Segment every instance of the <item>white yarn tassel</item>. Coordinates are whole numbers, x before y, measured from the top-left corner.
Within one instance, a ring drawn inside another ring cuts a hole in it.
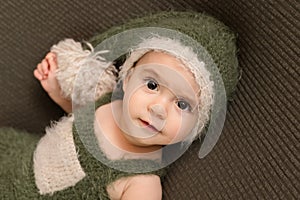
[[[91,50],[83,50],[81,43],[76,42],[72,39],[66,39],[61,41],[56,45],[52,46],[51,51],[56,54],[57,58],[58,68],[56,72],[56,76],[62,90],[62,94],[65,98],[72,99],[73,103],[77,105],[83,105],[98,98],[103,94],[107,92],[112,91],[116,83],[115,68],[110,61],[108,62],[100,55],[109,51],[100,51],[95,53],[93,48],[91,44],[87,43],[90,49]],[[75,85],[75,79],[76,81],[76,95],[74,89]],[[76,79],[80,71],[80,79]],[[100,78],[97,74],[101,74]]]

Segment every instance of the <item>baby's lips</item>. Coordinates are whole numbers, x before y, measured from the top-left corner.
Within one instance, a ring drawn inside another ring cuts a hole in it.
[[[153,117],[152,123],[151,121],[150,125],[152,126],[159,132],[161,132],[163,129],[165,125],[166,121],[164,120],[157,119],[156,121]]]
[[[159,132],[159,130],[153,125],[147,121],[146,121],[142,119],[140,119],[141,122],[143,126],[147,127],[155,131],[155,132]]]
[[[156,132],[160,132],[156,127],[150,124],[147,126],[152,129]]]

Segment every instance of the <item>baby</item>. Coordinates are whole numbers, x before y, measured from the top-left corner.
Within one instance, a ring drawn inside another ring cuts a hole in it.
[[[164,146],[178,143],[182,141],[193,141],[199,132],[199,127],[203,127],[207,122],[213,94],[213,83],[209,78],[209,73],[205,68],[203,63],[194,58],[198,66],[192,66],[193,62],[185,61],[181,55],[175,54],[176,50],[171,53],[170,44],[184,51],[184,47],[177,41],[161,37],[146,38],[132,53],[122,67],[120,74],[124,95],[122,99],[118,99],[97,108],[95,112],[95,134],[100,147],[106,157],[112,160],[133,159],[148,159],[162,162],[162,150]],[[159,175],[133,175],[128,177],[116,180],[107,186],[108,195],[112,199],[155,199],[161,199],[162,193]],[[33,73],[52,99],[67,112],[72,112],[72,102],[63,96],[58,81],[55,76],[55,72],[58,68],[55,53],[49,52]],[[204,72],[200,82],[198,82],[196,71]],[[188,55],[196,56],[191,50],[187,50]],[[150,46],[154,44],[160,44],[155,48]]]
[[[162,199],[161,180],[164,176],[166,167],[180,157],[194,140],[205,135],[202,146],[207,147],[201,157],[209,152],[217,139],[214,128],[220,128],[220,122],[215,120],[222,114],[222,88],[229,97],[235,87],[238,77],[235,41],[232,32],[224,25],[215,19],[202,14],[171,12],[148,16],[144,19],[138,19],[119,28],[112,29],[91,41],[93,45],[86,43],[89,49],[69,38],[54,45],[34,71],[34,75],[51,98],[69,114],[46,128],[46,134],[40,139],[31,134],[20,134],[16,131],[10,134],[8,139],[0,141],[1,156],[0,163],[1,199],[130,199]],[[175,30],[148,26],[158,25],[169,26]],[[141,27],[141,22],[146,23],[144,28],[129,29],[133,27]],[[117,35],[114,35],[125,28],[129,30]],[[16,156],[11,156],[15,149],[19,150]],[[6,131],[0,131],[1,136],[7,136]],[[192,38],[178,31],[186,31]],[[111,35],[111,39],[106,38]]]

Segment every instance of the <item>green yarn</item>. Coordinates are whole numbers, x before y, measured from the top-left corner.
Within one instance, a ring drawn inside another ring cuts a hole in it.
[[[37,191],[34,181],[34,177],[32,165],[33,161],[33,153],[37,143],[41,137],[35,134],[31,134],[24,131],[18,130],[11,128],[0,128],[0,138],[1,136],[0,145],[0,199],[6,200],[15,199],[33,199],[37,196],[33,192],[34,190]]]
[[[161,13],[155,14],[131,20],[123,25],[112,28],[101,34],[94,36],[90,41],[93,46],[97,46],[102,41],[114,35],[129,29],[145,27],[158,27],[171,29],[179,31],[189,36],[200,43],[210,54],[215,63],[218,67],[221,74],[228,99],[230,99],[236,87],[239,77],[236,42],[236,36],[226,25],[214,18],[205,14],[189,12],[163,12]]]

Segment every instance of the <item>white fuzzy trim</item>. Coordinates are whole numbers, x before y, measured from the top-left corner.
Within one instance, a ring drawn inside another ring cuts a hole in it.
[[[55,53],[57,57],[58,68],[56,72],[57,79],[60,85],[62,91],[62,95],[67,98],[72,99],[73,103],[77,105],[83,105],[87,103],[85,102],[93,101],[98,98],[104,93],[112,91],[116,83],[116,78],[114,74],[115,69],[111,62],[108,62],[100,55],[107,52],[105,51],[94,52],[93,48],[88,42],[87,44],[90,49],[88,50],[83,50],[81,43],[76,42],[72,39],[66,39],[61,41],[56,45],[52,46],[51,51]],[[78,73],[83,73],[79,75],[81,76],[80,80],[75,78],[78,77]],[[101,76],[95,76],[95,74],[101,74]],[[75,90],[75,84],[77,88]],[[74,93],[76,90],[76,94]]]
[[[197,54],[189,47],[185,46],[179,41],[164,37],[158,36],[154,36],[146,39],[136,47],[132,49],[129,58],[125,62],[121,70],[120,75],[122,79],[126,77],[130,69],[136,61],[138,61],[143,55],[152,50],[164,52],[177,58],[194,74],[196,82],[199,86],[200,90],[199,101],[200,102],[198,107],[199,115],[198,122],[193,132],[186,142],[191,142],[202,130],[205,126],[209,119],[210,115],[210,111],[213,103],[213,99],[214,93],[213,86],[214,82],[210,78],[210,72],[206,68],[205,62],[199,60]]]
[[[39,190],[40,194],[46,194],[51,193],[62,190],[71,186],[73,186],[83,178],[85,177],[85,173],[82,169],[78,159],[73,138],[72,132],[73,116],[69,117],[64,117],[58,122],[51,127],[46,129],[46,134],[39,142],[35,151],[34,156],[34,173],[36,185]]]

